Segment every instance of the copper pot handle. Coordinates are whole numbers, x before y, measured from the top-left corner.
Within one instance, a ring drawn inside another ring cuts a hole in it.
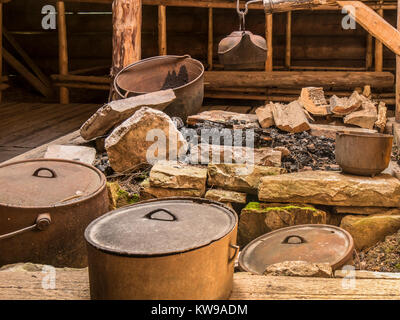
[[[230,244],[229,243],[229,247],[234,249],[235,250],[234,255],[230,258],[228,259],[228,263],[230,263],[236,259],[238,255],[240,247],[236,245]]]
[[[177,221],[178,219],[177,217],[168,210],[166,209],[156,209],[143,216],[146,218],[151,220],[166,221],[168,222],[173,221]],[[171,218],[172,216],[172,220],[170,219],[156,218],[152,216],[156,213],[158,212],[164,212],[170,216]]]
[[[282,242],[282,244],[300,244],[308,242],[302,237],[297,235],[290,235],[286,237]],[[289,240],[292,238],[296,238],[300,240],[300,242],[298,243],[289,243]]]
[[[56,178],[57,176],[57,175],[54,170],[53,170],[49,168],[43,167],[36,169],[35,172],[34,171],[33,176],[43,178]],[[42,171],[47,171],[51,173],[51,176],[50,177],[46,176],[41,176],[38,174]]]
[[[47,229],[51,223],[51,218],[49,213],[42,213],[44,214],[39,214],[37,217],[34,225],[28,227],[12,232],[2,235],[0,235],[0,240],[2,240],[13,237],[22,233],[36,229],[40,231],[43,231]]]

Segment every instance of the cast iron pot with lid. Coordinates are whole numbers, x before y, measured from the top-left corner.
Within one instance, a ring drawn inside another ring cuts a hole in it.
[[[161,300],[190,299],[225,299],[229,297],[232,288],[234,264],[238,251],[236,243],[238,217],[235,212],[220,203],[204,199],[184,197],[174,197],[145,201],[113,211],[93,221],[85,231],[88,251],[90,290],[92,299],[157,299]]]
[[[347,264],[352,264],[352,256],[354,249],[354,244],[352,236],[345,230],[336,226],[319,224],[310,224],[308,225],[299,225],[280,229],[270,232],[259,237],[248,243],[241,253],[239,259],[239,265],[242,270],[256,274],[263,274],[267,266],[286,261],[304,261],[312,263],[329,263],[334,271]]]
[[[106,186],[106,178],[99,170],[89,165],[75,161],[56,159],[35,159],[8,163],[0,166],[0,265],[22,262],[28,262],[52,265],[58,267],[87,267],[87,256],[83,234],[86,227],[92,220],[107,212],[109,203]]]

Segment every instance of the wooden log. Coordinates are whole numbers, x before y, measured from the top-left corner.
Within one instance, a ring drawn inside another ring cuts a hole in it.
[[[79,69],[73,71],[69,71],[69,74],[72,75],[80,75],[92,72],[100,71],[105,70],[109,68],[109,65],[101,65],[103,66],[98,66],[85,68]]]
[[[50,88],[45,86],[44,84],[21,63],[13,56],[6,50],[3,47],[2,53],[4,60],[11,66],[19,73],[37,90],[43,95],[47,97],[49,97],[53,94]]]
[[[395,100],[395,118],[396,122],[400,122],[400,55],[396,55],[396,78],[395,91],[396,95]],[[397,30],[400,30],[400,0],[397,0]]]
[[[273,15],[271,14],[266,14],[266,32],[267,52],[267,56],[265,68],[266,71],[269,72],[273,70]]]
[[[70,82],[60,82],[58,83],[54,83],[54,86],[58,87],[73,88],[82,89],[101,90],[106,91],[110,90],[110,85],[92,84],[88,83]]]
[[[272,110],[272,104],[267,104],[264,106],[260,107],[255,110],[256,116],[257,114],[258,121],[260,124],[262,128],[268,128],[273,125],[275,124],[273,115]]]
[[[286,39],[285,58],[285,67],[289,69],[290,69],[291,63],[291,34],[292,16],[291,11],[289,11],[288,13],[287,11],[286,24]]]
[[[305,131],[310,129],[309,123],[302,107],[298,101],[294,101],[287,105],[277,104],[272,104],[271,108],[275,124],[279,129],[292,133],[300,132]]]
[[[210,70],[210,72],[213,68],[213,8],[209,8],[208,11],[208,49],[207,54],[208,70]]]
[[[59,73],[63,75],[68,75],[68,58],[67,35],[67,31],[65,13],[65,5],[63,1],[57,1],[58,23],[59,59]],[[61,87],[59,92],[60,96],[60,104],[69,104],[69,93],[67,87]]]
[[[310,86],[335,87],[361,87],[368,83],[375,88],[391,88],[394,83],[394,76],[389,72],[357,72],[329,71],[325,72],[311,71],[297,72],[281,71],[267,72],[259,71],[255,72],[235,71],[207,71],[205,74],[205,83],[211,87],[275,87],[279,85],[279,87],[287,87],[292,88]]]
[[[167,53],[167,41],[166,20],[166,6],[162,5],[158,5],[158,39],[159,55],[166,55]]]
[[[373,58],[372,59],[373,44],[373,40],[372,35],[368,33],[367,35],[366,42],[366,55],[365,68],[367,71],[371,70],[372,66],[372,62]]]
[[[74,82],[74,81],[78,82],[95,83],[108,84],[112,82],[110,78],[109,77],[95,76],[91,76],[73,75],[69,74],[67,75],[51,75],[51,79],[61,82],[67,82],[69,81]]]
[[[3,32],[2,32],[4,37],[11,45],[34,73],[47,87],[51,87],[51,82],[49,78],[43,73],[39,67],[32,59],[28,54],[20,45],[14,37],[13,35],[8,32],[6,28],[3,27]]]
[[[384,102],[381,101],[378,106],[378,118],[376,122],[375,121],[375,125],[378,129],[380,133],[383,133],[385,129],[387,120],[387,116],[386,115],[387,109]]]
[[[141,35],[142,13],[142,0],[115,0],[112,5],[113,17],[113,54],[112,61],[111,76],[115,77],[118,72],[124,67],[141,59]]]
[[[3,3],[0,3],[0,77],[2,77],[2,71],[3,57],[2,53],[3,49],[3,41],[2,37],[3,25]],[[2,92],[0,89],[0,104],[2,101]]]
[[[348,10],[348,14],[353,18],[372,35],[384,43],[390,50],[396,54],[400,54],[400,32],[393,27],[379,15],[366,5],[359,1],[336,1],[342,7],[347,6],[351,6],[355,8],[354,12]]]
[[[375,71],[379,71],[378,72],[382,71],[383,67],[383,46],[382,42],[378,39],[376,39],[375,42]],[[383,16],[383,9],[378,9],[377,12],[382,18]]]
[[[348,115],[344,117],[343,122],[346,124],[350,124],[358,126],[362,128],[368,129],[372,129],[376,121],[378,120],[377,115],[377,111],[375,106],[372,102],[367,99],[367,100],[362,103],[362,105],[361,110],[353,112]]]

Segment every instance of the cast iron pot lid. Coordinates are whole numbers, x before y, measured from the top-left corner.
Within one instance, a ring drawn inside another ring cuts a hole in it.
[[[284,228],[262,235],[251,242],[244,248],[239,257],[239,264],[242,270],[256,274],[263,274],[267,266],[277,263],[287,261],[305,261],[313,263],[329,263],[334,270],[344,265],[352,256],[354,245],[353,239],[349,233],[341,228],[329,225],[316,224],[314,225],[301,225]]]
[[[92,246],[105,252],[119,255],[140,256],[166,255],[183,252],[205,246],[222,238],[233,230],[238,220],[236,213],[217,202],[196,198],[179,198],[175,197],[145,201],[110,212],[91,222],[85,231],[85,238]]]
[[[79,201],[94,195],[104,187],[105,183],[105,177],[99,170],[89,165],[80,162],[60,159],[36,159],[24,161],[13,162],[0,166],[0,205],[29,208],[44,208],[68,204]]]

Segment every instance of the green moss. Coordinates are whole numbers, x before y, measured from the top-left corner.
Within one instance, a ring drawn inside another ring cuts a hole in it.
[[[308,210],[312,211],[317,212],[318,210],[312,207],[306,207],[308,206],[301,207],[303,206],[290,205],[278,207],[265,207],[263,208],[259,202],[249,202],[244,209],[247,210],[251,210],[264,212],[275,211],[283,210],[285,211],[295,209],[301,209]]]
[[[400,270],[400,263],[399,263],[395,265],[395,268]]]

